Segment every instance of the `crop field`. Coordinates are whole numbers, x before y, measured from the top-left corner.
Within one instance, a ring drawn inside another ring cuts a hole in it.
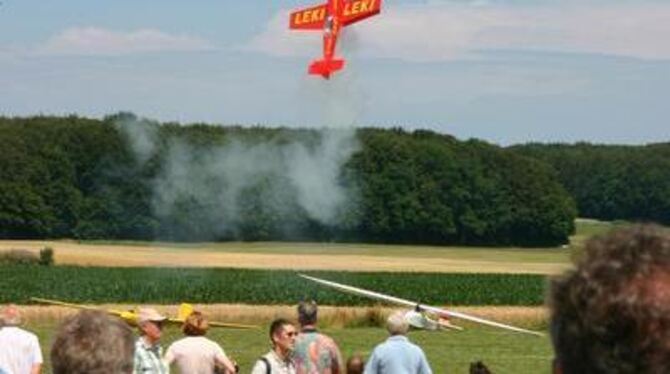
[[[22,265],[0,266],[0,302],[28,303],[30,296],[94,303],[120,303],[133,302],[170,304],[185,301],[201,303],[292,304],[301,299],[312,298],[325,305],[370,305],[370,301],[360,297],[331,290],[299,277],[296,272],[281,270],[258,270],[203,268],[115,268],[60,266],[50,267]],[[545,276],[525,274],[364,273],[342,272],[309,272],[315,276],[437,305],[542,305],[544,298]]]

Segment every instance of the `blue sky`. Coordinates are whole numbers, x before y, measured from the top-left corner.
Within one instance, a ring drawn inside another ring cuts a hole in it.
[[[530,141],[565,142],[582,141],[635,144],[670,140],[670,42],[670,1],[635,0],[477,0],[472,1],[410,0],[384,0],[382,14],[346,29],[338,51],[348,61],[344,71],[328,81],[305,75],[308,62],[320,53],[320,33],[287,31],[289,10],[315,4],[311,1],[209,0],[191,1],[165,0],[2,0],[0,7],[0,115],[69,114],[97,117],[123,110],[162,121],[281,126],[396,126],[431,129],[463,139],[474,137],[503,145]]]

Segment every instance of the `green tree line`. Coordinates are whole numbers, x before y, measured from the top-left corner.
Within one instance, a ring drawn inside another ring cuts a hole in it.
[[[0,117],[0,238],[63,238],[202,241],[207,240],[304,240],[391,243],[548,246],[564,243],[574,230],[575,204],[550,165],[515,150],[506,149],[475,140],[464,141],[427,131],[406,132],[400,129],[356,129],[357,146],[344,161],[335,179],[336,187],[347,192],[345,204],[340,204],[328,220],[320,219],[300,201],[304,197],[288,174],[275,170],[245,174],[245,181],[225,176],[238,167],[229,149],[254,149],[253,158],[264,153],[269,144],[283,152],[282,145],[298,143],[308,150],[321,146],[319,130],[205,125],[184,125],[143,120],[124,112],[100,119],[44,116],[21,118]],[[143,132],[127,132],[121,124],[141,127]],[[229,191],[236,190],[234,201],[224,200]],[[186,160],[181,170],[174,159]],[[190,183],[177,186],[177,179]],[[311,191],[326,194],[331,191]]]
[[[585,143],[575,144],[530,144],[512,147],[514,151],[550,164],[556,171],[561,183],[575,199],[580,216],[605,220],[618,220],[651,221],[670,225],[670,143],[663,143],[635,146],[609,145],[598,145]]]

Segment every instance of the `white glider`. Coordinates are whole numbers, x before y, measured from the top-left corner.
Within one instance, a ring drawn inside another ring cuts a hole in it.
[[[542,333],[505,324],[458,312],[413,302],[409,300],[387,295],[380,293],[346,285],[302,274],[297,274],[301,277],[338,290],[374,299],[388,302],[413,308],[416,312],[427,312],[445,318],[449,318],[453,317],[477,323],[508,330],[523,333],[539,336],[545,336]]]

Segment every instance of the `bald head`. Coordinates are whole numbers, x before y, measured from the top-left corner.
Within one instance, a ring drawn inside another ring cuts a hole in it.
[[[5,306],[0,313],[0,326],[19,326],[22,322],[21,314],[17,306],[13,304],[8,304],[10,305]]]
[[[396,311],[390,315],[387,319],[386,327],[390,335],[406,335],[409,329],[409,325],[405,317],[405,312],[401,311]]]

